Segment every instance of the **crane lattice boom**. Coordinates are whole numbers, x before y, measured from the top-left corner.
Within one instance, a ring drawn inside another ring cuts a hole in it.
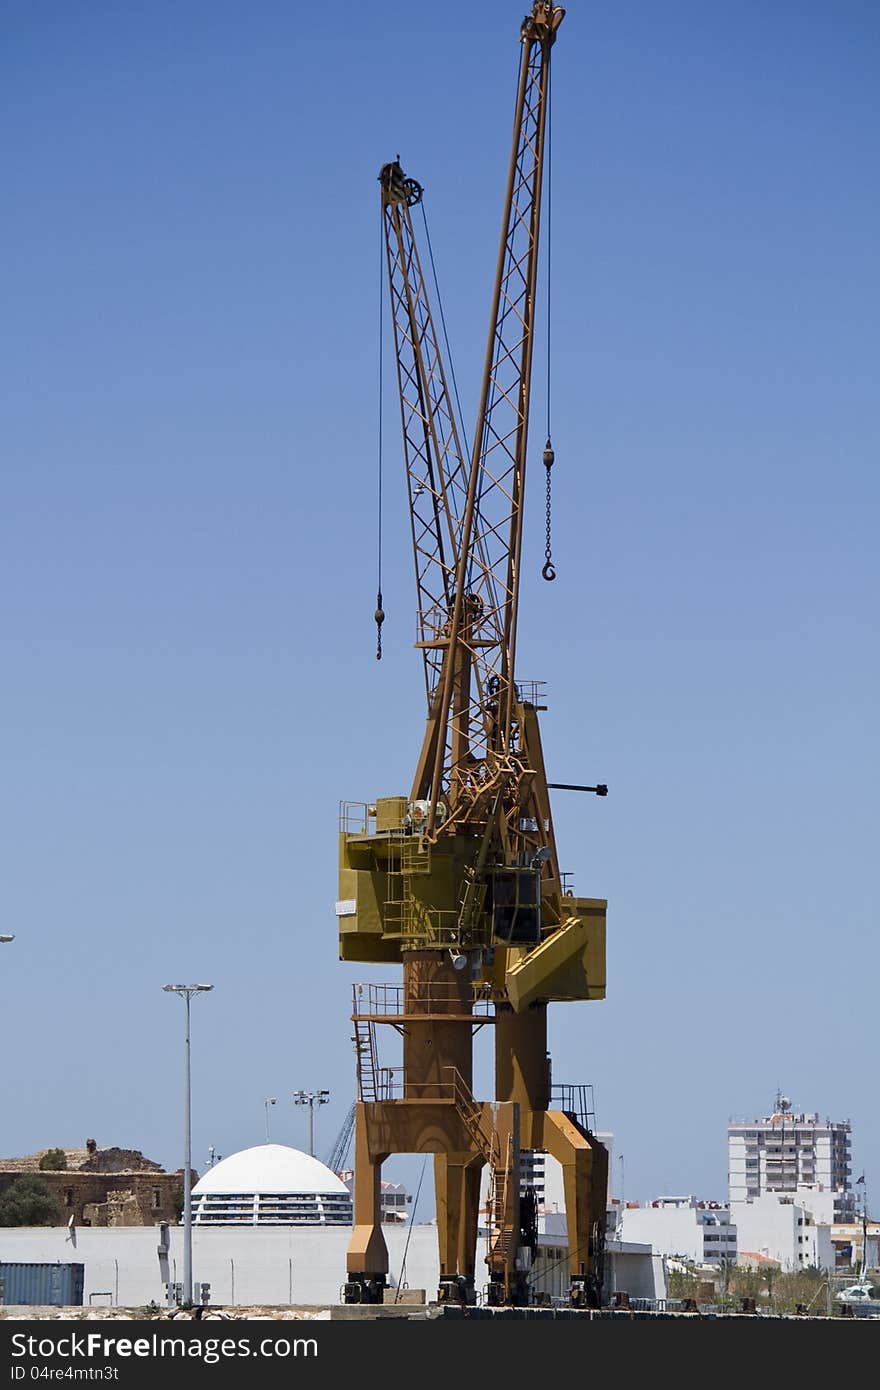
[[[425,805],[423,832],[428,841],[464,828],[482,830],[495,808],[512,820],[524,779],[530,772],[522,744],[514,669],[542,181],[550,53],[564,10],[539,2],[524,21],[511,159],[477,423],[469,468],[465,466],[410,219],[410,205],[420,201],[422,188],[394,163],[381,171],[387,249],[419,603],[419,643],[425,654],[429,725],[412,786],[411,801]]]

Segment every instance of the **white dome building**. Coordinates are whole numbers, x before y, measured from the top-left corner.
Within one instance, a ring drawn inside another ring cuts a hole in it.
[[[193,1226],[351,1225],[353,1220],[352,1196],[343,1181],[318,1159],[288,1146],[270,1143],[243,1150],[220,1161],[206,1171],[191,1190]]]

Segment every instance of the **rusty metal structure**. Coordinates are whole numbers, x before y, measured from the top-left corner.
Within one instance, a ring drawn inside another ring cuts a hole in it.
[[[566,1089],[555,1105],[547,1042],[547,1009],[552,1002],[605,997],[605,900],[573,896],[559,867],[537,717],[545,708],[542,684],[514,679],[540,216],[551,53],[564,10],[537,0],[521,25],[521,53],[512,146],[477,423],[470,459],[464,456],[411,215],[423,192],[394,160],[379,175],[417,588],[418,646],[423,655],[428,718],[410,793],[341,806],[338,921],[341,960],[401,964],[402,984],[354,986],[353,1020],[359,1096],[355,1112],[354,1227],[347,1257],[346,1302],[380,1302],[388,1280],[388,1256],[380,1222],[381,1163],[392,1153],[433,1153],[440,1266],[439,1299],[471,1304],[478,1298],[476,1261],[482,1171],[488,1167],[487,1302],[528,1304],[537,1225],[533,1195],[522,1183],[519,1158],[524,1151],[548,1152],[562,1165],[567,1215],[571,1303],[597,1306],[601,1295],[608,1155]],[[486,1025],[495,1029],[495,1098],[482,1102],[473,1095],[473,1036]],[[402,1038],[402,1065],[380,1066],[377,1029]]]

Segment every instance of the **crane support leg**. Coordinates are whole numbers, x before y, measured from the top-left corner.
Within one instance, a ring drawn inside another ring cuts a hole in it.
[[[389,1269],[388,1252],[381,1226],[381,1166],[388,1154],[373,1154],[371,1148],[366,1105],[362,1101],[356,1105],[355,1120],[354,1201],[354,1226],[347,1254],[347,1279],[344,1290],[344,1302],[349,1303],[381,1303]]]
[[[598,1307],[601,1301],[602,1273],[608,1170],[608,1157],[606,1148],[591,1136],[587,1138],[568,1115],[560,1111],[548,1111],[544,1117],[544,1148],[562,1165],[568,1238],[572,1305],[577,1306]]]
[[[548,1152],[562,1165],[568,1234],[571,1298],[574,1306],[600,1306],[606,1206],[608,1157],[605,1147],[564,1112],[550,1110],[550,1063],[547,1048],[547,1004],[537,1003],[518,1014],[509,1006],[496,1006],[495,1069],[497,1099],[519,1103],[521,1148]]]
[[[473,1305],[476,1301],[475,1281],[476,1247],[478,1226],[481,1159],[475,1159],[472,1152],[464,1153],[436,1154],[434,1160],[435,1187],[440,1267],[438,1300]]]
[[[547,1110],[550,1102],[550,1066],[547,1048],[547,1003],[534,1004],[518,1015],[509,1004],[498,1003],[495,1010],[495,1095],[498,1102],[511,1101],[518,1103],[520,1108],[520,1145],[524,1149],[541,1148],[540,1135],[533,1134],[534,1125],[530,1116]]]
[[[454,1067],[439,1099],[396,1100],[357,1103],[355,1117],[354,1227],[347,1254],[347,1280],[344,1291],[345,1303],[382,1303],[388,1280],[389,1257],[382,1230],[380,1177],[382,1164],[391,1153],[434,1153],[440,1275],[439,1300],[474,1304],[481,1168],[497,1156],[496,1123],[503,1139],[512,1128],[515,1107],[477,1102]],[[417,1091],[426,1089],[425,1081],[414,1084]]]

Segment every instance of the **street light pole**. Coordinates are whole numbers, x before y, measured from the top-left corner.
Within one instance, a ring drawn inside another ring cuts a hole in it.
[[[191,1198],[191,1066],[190,1013],[191,999],[196,994],[213,990],[213,985],[200,984],[190,985],[177,985],[170,984],[163,986],[163,991],[179,994],[185,999],[186,1017],[185,1046],[184,1161],[184,1241],[183,1306],[192,1306],[192,1221]]]
[[[293,1094],[294,1105],[309,1105],[309,1152],[314,1157],[314,1106],[329,1103],[330,1095],[329,1089],[314,1091],[299,1090]]]
[[[15,934],[0,934],[0,944],[7,944],[11,942],[15,939]]]
[[[277,1098],[271,1097],[264,1100],[266,1132],[266,1143],[270,1144],[269,1113],[269,1105],[275,1105]]]

